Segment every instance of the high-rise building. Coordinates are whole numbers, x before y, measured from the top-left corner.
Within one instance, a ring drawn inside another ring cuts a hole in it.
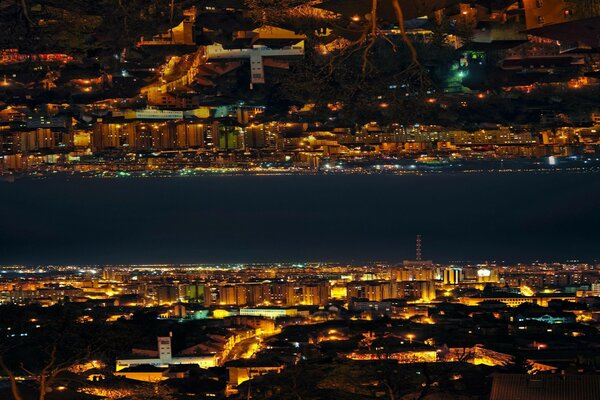
[[[218,305],[237,305],[236,286],[232,285],[226,285],[218,287]]]
[[[286,299],[287,305],[324,305],[328,302],[330,293],[329,282],[318,282],[320,283],[300,284],[289,284],[286,291]]]
[[[208,307],[219,304],[219,287],[214,285],[207,285],[205,288],[204,306]]]
[[[356,281],[348,283],[347,287],[347,295],[348,299],[356,298],[365,299],[372,301],[381,301],[385,299],[396,298],[397,296],[397,288],[395,282],[371,281]]]
[[[425,281],[421,281],[419,282],[421,291],[421,300],[428,302],[433,300],[437,297],[436,293],[436,289],[435,282],[431,280],[427,280]]]
[[[415,267],[411,267],[400,269],[397,274],[397,281],[415,281],[434,280],[434,270],[431,268],[426,268],[414,266]]]
[[[246,128],[244,132],[244,146],[247,148],[262,148],[267,146],[267,138],[264,124],[252,124]]]
[[[156,300],[159,305],[166,304],[170,304],[174,303],[178,301],[178,292],[177,287],[170,285],[162,285],[156,287]]]
[[[436,299],[436,288],[434,280],[422,280],[418,281],[412,280],[413,281],[398,282],[398,293],[399,297],[408,299],[417,300],[421,300],[427,302]]]
[[[275,305],[284,305],[286,302],[287,283],[281,283],[277,282],[270,285],[270,298],[271,296],[270,302]]]
[[[205,284],[191,283],[193,284],[182,285],[181,291],[183,294],[183,298],[187,301],[191,303],[204,303],[205,291]]]
[[[477,270],[477,282],[482,283],[495,283],[499,282],[499,277],[497,269],[481,268]]]
[[[443,280],[444,284],[453,285],[458,285],[463,279],[463,272],[461,268],[451,267],[449,267],[444,270],[444,275]]]
[[[243,297],[244,297],[246,305],[251,306],[261,305],[266,302],[270,302],[270,294],[268,285],[264,285],[261,283],[248,283],[250,284],[238,285],[238,291],[244,291]],[[241,298],[242,296],[238,294],[238,298]]]
[[[230,150],[239,149],[243,148],[243,141],[244,137],[241,131],[241,127],[234,126],[220,125],[218,128],[216,138],[214,138],[216,146],[221,150]]]

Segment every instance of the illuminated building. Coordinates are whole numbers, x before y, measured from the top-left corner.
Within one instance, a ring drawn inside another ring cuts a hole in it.
[[[528,145],[535,144],[536,140],[532,136],[531,132],[513,132],[507,127],[500,127],[496,129],[479,130],[474,132],[458,131],[454,131],[452,143],[458,146],[463,145],[488,145],[492,144],[497,145],[513,145],[517,144]],[[520,63],[526,61],[514,59],[515,60],[505,60],[507,68],[513,68],[513,64],[508,65],[514,61],[514,68],[523,68]]]
[[[158,352],[151,351],[147,353],[156,353],[156,357],[121,357],[116,360],[116,372],[120,371],[126,368],[134,367],[144,365],[148,365],[156,367],[168,367],[169,365],[186,364],[196,364],[202,368],[208,368],[217,366],[216,354],[204,354],[180,356],[172,356],[171,336],[157,337],[158,345]]]
[[[241,128],[236,126],[219,125],[218,129],[214,138],[216,147],[222,150],[227,150],[242,149],[244,146],[243,138],[244,139]]]
[[[325,305],[329,300],[329,284],[326,282],[319,282],[321,283],[296,285],[292,284],[288,285],[286,293],[286,301],[287,305]]]
[[[187,315],[186,310],[187,312],[186,307],[182,304],[179,303],[174,305],[171,309],[169,309],[164,317],[167,318],[185,318]]]
[[[433,280],[435,277],[435,272],[432,265],[431,261],[422,261],[416,266],[411,260],[405,260],[404,265],[409,267],[398,270],[394,270],[395,274],[397,280],[402,282],[411,281],[418,281]]]
[[[128,120],[134,120],[132,119],[143,120],[180,120],[184,118],[184,111],[164,110],[152,108],[145,108],[147,109],[133,110],[129,110],[124,113],[124,118]]]
[[[231,310],[215,309],[213,312],[213,318],[218,319],[222,319],[238,315],[238,311],[236,310]]]
[[[428,302],[433,300],[437,297],[436,293],[436,289],[435,282],[431,280],[427,281],[422,281],[418,282],[420,285],[420,291],[421,289],[420,297],[422,301]]]
[[[347,287],[345,286],[339,285],[335,285],[330,287],[330,297],[333,299],[346,299],[347,297]]]
[[[463,348],[449,348],[447,353],[443,353],[443,361],[457,361],[462,360],[476,365],[499,366],[504,366],[514,361],[514,359],[511,355],[495,351],[488,349],[481,345],[477,345],[467,349]],[[465,361],[465,355],[469,355],[468,356]]]
[[[246,381],[269,373],[279,373],[283,371],[284,367],[282,364],[270,361],[253,360],[237,360],[227,363],[226,366],[228,373],[228,384],[230,388],[234,388]]]
[[[549,0],[523,0],[527,27],[526,33],[559,41],[561,53],[572,53],[596,51],[600,48],[598,41],[598,24],[600,20],[600,9],[597,3],[591,2],[586,6],[582,4],[579,6],[579,1]]]
[[[207,126],[203,124],[197,124],[192,123],[188,124],[176,124],[176,148],[183,149],[200,148],[205,147],[206,141]]]
[[[349,302],[350,309],[354,311],[369,312],[376,312],[388,315],[392,314],[393,303],[390,301],[379,301],[357,300],[353,300]]]
[[[107,149],[112,149],[121,148],[125,142],[126,135],[123,129],[123,125],[114,123],[115,124],[102,122],[94,125],[94,128],[92,134],[92,151],[101,151]]]
[[[234,305],[238,304],[239,299],[237,295],[238,290],[235,290],[237,286],[231,285],[226,285],[218,287],[218,305]]]
[[[73,134],[73,144],[76,149],[86,149],[91,147],[91,138],[92,136],[91,131],[81,130],[75,130]]]
[[[182,22],[175,27],[171,28],[168,32],[157,35],[149,39],[142,37],[137,45],[140,46],[154,46],[177,45],[183,45],[192,46],[196,45],[194,31],[194,27],[196,16],[196,10],[194,6],[193,8],[184,11],[184,18]]]
[[[298,314],[298,310],[295,308],[276,308],[260,307],[258,308],[242,308],[238,311],[240,316],[258,316],[267,318],[274,319],[282,317],[293,317]]]
[[[511,317],[509,321],[518,323],[528,321],[536,321],[545,323],[549,324],[572,323],[576,323],[576,318],[575,314],[568,312],[561,312],[544,310],[542,311],[527,311],[523,312]]]
[[[529,297],[518,295],[510,295],[497,295],[497,296],[492,295],[488,296],[468,297],[459,297],[459,303],[473,306],[485,301],[495,301],[504,303],[510,307],[516,307],[524,303],[531,303],[546,307],[551,300],[577,301],[576,295],[558,294],[530,296]]]
[[[205,62],[205,53],[203,47],[199,47],[195,53],[182,56],[177,56],[171,57],[167,63],[163,67],[163,73],[160,79],[153,83],[142,88],[140,93],[147,97],[148,103],[153,106],[164,106],[180,108],[188,108],[192,106],[189,99],[185,97],[174,96],[171,93],[184,88],[193,83],[196,76],[200,73],[201,67]],[[174,78],[170,80],[171,71],[175,71],[180,62],[188,66],[186,73],[180,74],[173,74]]]
[[[178,301],[178,292],[177,287],[169,285],[163,285],[161,286],[157,286],[155,290],[156,290],[156,302],[161,305],[166,304],[170,304],[174,303]]]
[[[126,282],[129,280],[130,274],[128,271],[124,271],[110,268],[104,268],[102,271],[102,279],[107,281],[122,282]]]
[[[95,123],[91,135],[92,151],[97,152],[108,150],[137,151],[144,150],[166,150],[202,148],[207,145],[207,137],[210,125],[189,121],[178,120],[149,122],[147,118],[145,120],[106,120]]]
[[[304,55],[304,40],[302,39],[292,45],[281,48],[272,49],[263,45],[256,45],[251,48],[230,49],[226,49],[220,44],[215,44],[207,46],[205,52],[207,59],[211,61],[245,59],[249,60],[250,66],[250,74],[252,84],[264,84],[266,81],[264,67],[265,63],[263,59],[266,58],[289,57],[296,57]]]
[[[38,128],[36,129],[20,133],[21,151],[27,153],[42,150],[48,150],[57,149],[61,144],[65,147],[72,147],[72,135],[68,133],[46,128]]]
[[[436,298],[436,290],[435,283],[432,279],[427,281],[406,281],[397,283],[398,289],[398,293],[399,297],[403,298],[416,300],[416,299],[428,302]]]
[[[258,334],[269,334],[274,333],[276,328],[275,321],[271,319],[261,317],[249,316],[240,316],[231,317],[230,321],[235,325],[239,326],[243,326],[255,329]]]
[[[184,299],[189,302],[194,303],[204,303],[205,291],[205,285],[201,284],[197,284],[187,284],[183,285],[180,289],[183,294]]]
[[[395,283],[391,282],[375,281],[357,281],[351,282],[347,285],[347,297],[349,298],[366,299],[370,301],[379,301],[397,297]]]
[[[179,366],[157,367],[150,365],[140,365],[138,366],[128,367],[114,373],[115,376],[122,377],[133,380],[148,382],[155,384],[158,382],[169,379],[181,379],[189,377],[189,368],[185,368],[188,366]]]
[[[270,290],[271,304],[282,305],[286,304],[287,284],[283,283],[274,283],[270,285]]]
[[[28,114],[30,114],[29,109],[25,107],[9,106],[0,111],[0,121],[7,122],[26,122]]]
[[[458,285],[463,279],[463,271],[461,268],[449,267],[444,270],[443,280],[444,284],[451,285]]]
[[[34,61],[48,63],[67,63],[73,61],[73,57],[66,54],[56,53],[27,54],[20,53],[18,49],[2,49],[0,52],[0,64],[13,64],[22,63],[28,61]]]
[[[271,291],[273,288],[270,284],[256,283],[244,284],[210,286],[211,295],[205,298],[205,306],[218,305],[233,305],[242,306],[246,305],[250,306],[266,304],[272,303],[271,296]],[[282,302],[279,304],[285,304]]]
[[[399,351],[386,354],[386,358],[396,360],[399,364],[420,363],[432,363],[437,361],[438,357],[438,353],[434,350],[423,350],[419,351]],[[365,350],[348,353],[346,357],[353,360],[381,360],[381,352]]]
[[[495,283],[499,282],[498,270],[494,269],[482,268],[478,270],[477,271],[477,282],[482,283]]]
[[[271,298],[270,294],[269,285],[264,284],[260,283],[251,283],[249,284],[243,284],[240,288],[245,291],[246,304],[250,306],[261,305],[270,302]]]
[[[260,148],[267,147],[267,135],[264,124],[252,124],[245,129],[244,134],[244,143],[245,147]]]

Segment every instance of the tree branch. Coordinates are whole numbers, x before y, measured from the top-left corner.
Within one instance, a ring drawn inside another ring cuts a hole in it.
[[[32,20],[29,15],[29,8],[27,2],[27,0],[20,0],[21,8],[23,15],[28,23],[28,26],[31,27],[35,25],[35,24]]]
[[[3,356],[4,355],[0,354],[0,367],[2,370],[8,377],[10,381],[12,394],[15,400],[23,400],[23,398],[18,386],[14,373],[7,366],[4,361]]]

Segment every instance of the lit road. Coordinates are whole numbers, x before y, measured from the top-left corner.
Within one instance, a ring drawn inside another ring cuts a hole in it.
[[[254,337],[249,339],[244,340],[235,345],[228,355],[224,360],[227,361],[239,359],[250,358],[259,350],[261,341],[259,337]]]

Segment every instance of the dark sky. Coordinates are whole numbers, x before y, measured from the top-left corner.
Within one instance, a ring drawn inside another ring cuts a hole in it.
[[[400,260],[414,256],[414,235],[422,233],[425,256],[440,262],[451,260],[505,260],[514,261],[584,259],[600,259],[600,174],[471,174],[415,176],[372,175],[236,177],[211,176],[190,178],[104,179],[55,178],[40,180],[22,179],[12,183],[0,183],[0,264],[107,263],[161,263],[281,261],[341,261]]]

